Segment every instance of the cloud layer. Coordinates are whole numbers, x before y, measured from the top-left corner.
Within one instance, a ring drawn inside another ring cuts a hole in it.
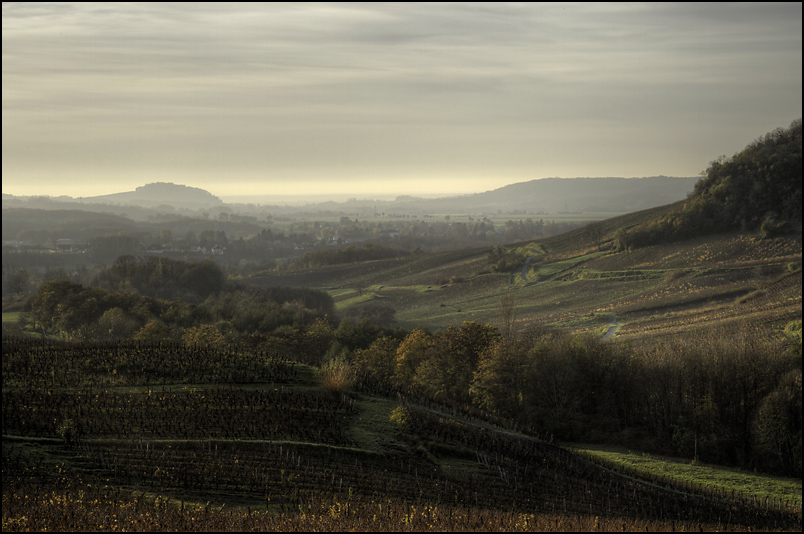
[[[3,4],[3,192],[88,195],[125,190],[150,181],[174,181],[208,189],[219,196],[303,191],[414,192],[481,191],[517,181],[548,176],[591,176],[696,175],[715,156],[734,153],[759,135],[801,116],[801,4],[298,4],[171,4],[167,3]]]

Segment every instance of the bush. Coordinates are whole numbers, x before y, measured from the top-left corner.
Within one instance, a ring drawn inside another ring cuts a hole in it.
[[[69,447],[77,436],[77,429],[75,423],[70,419],[65,419],[57,429],[57,432],[64,442],[65,445]]]
[[[403,406],[399,406],[391,412],[389,420],[394,423],[401,428],[406,428],[409,424],[409,415],[407,410]]]
[[[334,396],[338,396],[348,392],[354,381],[354,372],[349,363],[342,359],[335,359],[326,363],[321,367],[322,389],[326,392]]]
[[[670,283],[681,278],[687,274],[687,271],[684,269],[677,269],[667,274],[665,281],[666,283]]]
[[[760,228],[761,236],[766,239],[776,237],[788,233],[790,225],[787,221],[779,221],[771,216],[767,216],[762,222]]]

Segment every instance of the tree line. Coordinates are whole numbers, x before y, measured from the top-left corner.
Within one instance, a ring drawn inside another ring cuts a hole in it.
[[[123,256],[111,267],[98,273],[89,287],[64,279],[51,280],[40,285],[30,300],[22,316],[23,326],[41,334],[71,340],[117,340],[126,339],[198,342],[218,344],[242,335],[273,331],[281,326],[303,325],[317,318],[334,314],[334,301],[324,292],[303,288],[250,288],[234,282],[226,282],[224,272],[212,261],[194,263],[162,258]]]
[[[701,461],[754,468],[801,476],[802,431],[801,337],[771,343],[755,339],[750,328],[741,338],[702,338],[663,343],[639,350],[590,337],[543,331],[510,336],[489,325],[467,322],[434,335],[418,328],[399,341],[385,335],[375,340],[368,349],[354,350],[350,360],[357,372],[402,388],[411,388],[448,401],[469,404],[566,441],[616,442],[636,448],[692,458]]]

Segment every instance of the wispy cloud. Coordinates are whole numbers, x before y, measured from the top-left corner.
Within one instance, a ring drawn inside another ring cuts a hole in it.
[[[694,174],[719,153],[736,151],[756,136],[801,115],[801,4],[362,4],[224,4],[112,3],[62,4],[3,3],[3,160],[4,192],[35,180],[82,177],[107,183],[114,175],[136,183],[172,175],[197,178],[193,185],[207,186],[224,173],[231,184],[290,177],[340,181],[355,177],[392,180],[429,178],[488,177],[491,186],[540,176]]]

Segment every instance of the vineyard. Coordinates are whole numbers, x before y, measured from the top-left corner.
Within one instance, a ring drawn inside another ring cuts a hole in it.
[[[784,501],[761,502],[706,486],[679,486],[671,480],[642,480],[638,473],[616,471],[553,443],[553,438],[514,428],[499,420],[405,392],[394,392],[364,379],[347,394],[331,394],[320,387],[317,368],[266,354],[246,354],[207,347],[144,343],[86,344],[3,338],[3,530],[429,530],[757,530],[800,530],[801,510]],[[357,437],[373,420],[368,405],[389,407],[392,430],[372,447]]]

